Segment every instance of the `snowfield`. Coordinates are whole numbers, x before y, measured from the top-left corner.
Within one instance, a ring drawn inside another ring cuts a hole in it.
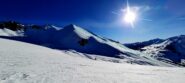
[[[136,65],[124,63],[115,63],[103,61],[99,61],[80,57],[73,55],[69,55],[71,54],[64,51],[62,51],[56,50],[40,46],[22,42],[4,39],[0,39],[0,83],[184,83],[185,81],[185,70],[184,68],[172,67],[168,67],[146,66]]]

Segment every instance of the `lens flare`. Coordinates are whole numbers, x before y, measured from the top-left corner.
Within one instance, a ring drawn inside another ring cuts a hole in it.
[[[133,10],[131,9],[129,5],[128,0],[127,0],[127,4],[126,11],[124,13],[123,17],[123,21],[130,24],[132,27],[133,29],[134,25],[135,20],[136,22],[137,13]]]

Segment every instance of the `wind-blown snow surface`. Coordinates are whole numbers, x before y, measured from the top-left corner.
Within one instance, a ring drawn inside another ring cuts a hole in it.
[[[4,39],[0,39],[0,48],[1,46],[0,53],[0,83],[184,83],[185,79],[185,69],[183,68],[167,67],[145,66],[126,64],[115,63],[100,61],[93,60],[85,58],[70,55],[70,54],[63,51],[55,50],[44,47],[26,43],[15,41]]]

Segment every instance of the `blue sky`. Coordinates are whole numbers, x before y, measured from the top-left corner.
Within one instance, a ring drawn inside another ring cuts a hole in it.
[[[101,36],[106,37],[125,43],[143,41],[155,38],[166,38],[178,35],[185,34],[185,0],[129,0],[129,4],[132,9],[137,10],[137,19],[135,23],[133,28],[127,24],[122,21],[123,17],[122,11],[126,8],[126,0],[0,0],[0,21],[13,20],[18,21],[23,23],[46,24],[54,24],[58,26],[64,26],[70,24],[75,24],[87,29]]]

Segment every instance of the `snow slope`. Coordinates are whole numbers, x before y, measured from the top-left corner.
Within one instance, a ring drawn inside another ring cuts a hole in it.
[[[0,36],[10,36],[8,37],[15,36],[22,36],[24,35],[20,32],[22,31],[13,31],[9,29],[3,28],[5,29],[0,29]]]
[[[168,62],[174,63],[177,64],[181,64],[182,61],[185,60],[185,35],[179,35],[181,36],[177,36],[166,39],[164,42],[157,44],[150,45],[143,48],[142,49],[144,53],[146,53],[152,57],[157,58],[155,59],[162,60]]]
[[[0,53],[0,83],[184,83],[185,79],[185,68],[166,67],[146,66],[126,64],[115,63],[100,61],[93,60],[72,55],[69,54],[64,51],[55,50],[48,48],[31,44],[11,40],[3,39],[0,38],[0,48],[1,46]]]
[[[135,49],[144,53],[145,53],[145,56],[155,59],[159,61],[161,61],[175,65],[184,66],[185,66],[185,35],[179,35],[181,36],[176,36],[165,39],[155,39],[147,41],[137,43],[125,44],[126,46],[130,48]]]

